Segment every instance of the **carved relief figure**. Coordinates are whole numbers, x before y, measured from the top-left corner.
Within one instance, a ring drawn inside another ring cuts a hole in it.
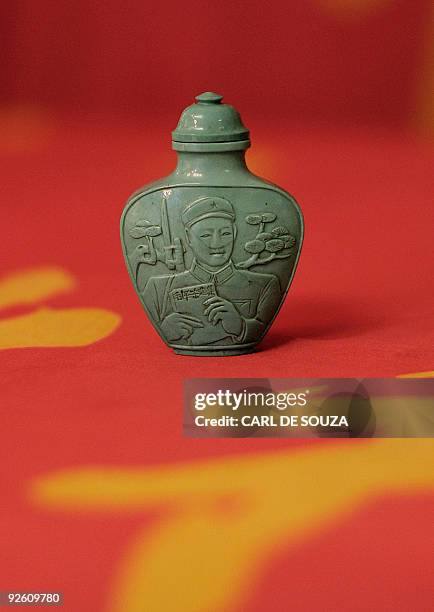
[[[280,286],[276,276],[238,268],[231,259],[237,234],[234,208],[228,200],[220,197],[202,197],[187,205],[181,214],[187,243],[193,254],[193,262],[188,270],[149,279],[143,292],[143,298],[152,318],[168,340],[179,344],[200,345],[225,345],[247,343],[257,339],[273,317],[281,300]]]

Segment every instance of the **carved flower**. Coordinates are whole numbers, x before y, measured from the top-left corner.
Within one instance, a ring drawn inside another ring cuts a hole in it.
[[[261,253],[266,247],[266,243],[262,240],[256,239],[246,243],[244,248],[247,252],[255,254]]]
[[[284,248],[285,244],[283,240],[276,238],[277,239],[273,239],[266,242],[265,247],[266,250],[273,253],[281,251]]]

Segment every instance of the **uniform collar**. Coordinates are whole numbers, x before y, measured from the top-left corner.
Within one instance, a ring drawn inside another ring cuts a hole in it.
[[[195,260],[193,260],[192,265],[190,271],[199,281],[204,282],[213,282],[218,285],[224,283],[234,274],[235,270],[233,263],[231,261],[225,266],[219,270],[217,272],[213,273],[207,270],[202,266]]]

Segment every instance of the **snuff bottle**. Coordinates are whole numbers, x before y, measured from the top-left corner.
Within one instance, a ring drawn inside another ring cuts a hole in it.
[[[245,162],[245,153],[250,144],[249,133],[235,108],[222,102],[222,96],[210,91],[197,96],[195,103],[185,109],[172,136],[172,145],[178,156],[177,166],[171,174],[144,187],[133,194],[126,204],[121,220],[121,239],[125,260],[133,285],[150,320],[164,342],[177,353],[198,356],[238,355],[252,352],[268,331],[282,304],[291,283],[299,258],[303,236],[303,218],[299,207],[293,197],[284,190],[250,172]]]

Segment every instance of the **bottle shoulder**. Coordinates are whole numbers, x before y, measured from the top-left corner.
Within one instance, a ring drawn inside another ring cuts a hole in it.
[[[185,178],[173,173],[144,185],[133,192],[127,200],[123,212],[121,222],[127,212],[136,201],[145,196],[158,191],[169,190],[176,188],[191,187],[207,189],[215,187],[231,188],[235,187],[241,189],[245,188],[252,189],[250,188],[262,189],[275,192],[291,202],[297,211],[301,219],[303,219],[302,211],[295,197],[282,187],[264,178],[254,174],[249,171],[238,175],[229,177],[218,177],[218,180],[214,180],[210,177],[205,177],[201,180],[185,180]]]
[[[140,197],[147,194],[158,190],[168,188],[169,184],[168,180],[169,176],[167,176],[157,179],[138,188],[131,194],[127,200],[126,205],[136,200]]]
[[[186,179],[173,173],[144,185],[134,191],[127,200],[127,204],[133,200],[152,192],[161,189],[168,189],[178,187],[201,187],[205,188],[214,187],[230,187],[249,188],[254,187],[273,190],[290,199],[295,201],[295,197],[284,188],[271,181],[250,172],[237,176],[233,175],[226,177],[219,177],[215,180],[216,177],[204,177],[199,180],[191,180],[191,178]]]

